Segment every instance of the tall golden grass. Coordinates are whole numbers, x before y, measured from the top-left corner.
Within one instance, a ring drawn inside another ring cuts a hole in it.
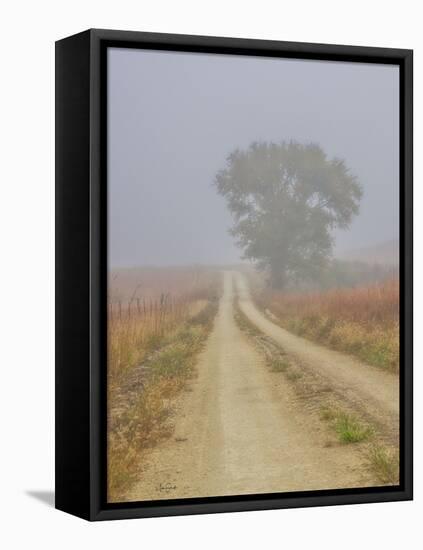
[[[140,363],[145,355],[160,344],[161,340],[192,316],[198,313],[216,290],[216,274],[193,268],[140,268],[136,269],[120,270],[111,274],[109,286],[108,321],[108,370],[109,386],[113,387],[128,370]]]
[[[323,343],[335,349],[350,353],[371,364],[392,370],[398,370],[399,358],[399,279],[393,279],[376,284],[353,288],[334,289],[323,292],[278,292],[266,290],[258,297],[262,307],[269,309],[279,320],[284,327],[298,334]]]
[[[112,304],[109,308],[108,325],[108,371],[109,383],[112,387],[132,368],[140,363],[146,354],[158,347],[165,336],[170,333],[192,316],[199,312],[206,302],[206,298],[199,295],[189,295],[176,299],[166,293],[161,299],[144,302],[145,309],[134,309],[130,304],[119,310],[114,310]]]
[[[141,460],[146,449],[170,433],[166,423],[169,413],[169,399],[181,389],[193,372],[195,357],[207,335],[217,307],[217,274],[202,273],[200,278],[197,270],[180,272],[170,269],[156,270],[137,270],[136,277],[143,277],[132,292],[129,285],[133,283],[134,272],[130,272],[130,280],[110,279],[116,286],[109,289],[108,326],[108,490],[109,500],[114,501],[125,498],[126,493],[137,478]],[[167,289],[172,288],[173,294]]]

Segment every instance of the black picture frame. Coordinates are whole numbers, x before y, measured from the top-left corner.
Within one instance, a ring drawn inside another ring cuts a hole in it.
[[[413,339],[412,300],[412,241],[413,91],[413,54],[411,50],[163,34],[92,29],[56,42],[56,508],[89,520],[99,520],[347,504],[407,500],[412,499],[412,433],[413,429],[412,354]],[[400,388],[400,446],[401,458],[399,486],[207,498],[116,504],[107,504],[105,497],[106,457],[106,395],[107,195],[106,135],[107,127],[106,83],[107,75],[106,52],[109,46],[163,50],[373,63],[398,65],[400,70],[400,324],[401,351]]]

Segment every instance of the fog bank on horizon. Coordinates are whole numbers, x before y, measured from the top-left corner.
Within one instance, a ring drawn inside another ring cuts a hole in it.
[[[396,66],[218,55],[111,48],[108,53],[108,154],[109,260],[110,267],[193,265],[239,265],[241,253],[228,233],[232,221],[225,204],[212,185],[216,172],[224,167],[227,155],[236,148],[246,148],[254,141],[282,141],[317,142],[330,157],[341,157],[365,189],[360,212],[348,231],[335,233],[337,252],[398,241],[399,211],[399,72]]]

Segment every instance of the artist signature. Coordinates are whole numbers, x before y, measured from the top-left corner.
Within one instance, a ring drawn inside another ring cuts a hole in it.
[[[165,483],[160,483],[159,487],[159,491],[168,493],[176,489],[177,488],[176,485],[173,484],[169,482]]]

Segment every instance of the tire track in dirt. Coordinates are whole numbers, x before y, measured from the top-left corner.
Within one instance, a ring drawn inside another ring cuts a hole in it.
[[[234,318],[234,272],[224,272],[224,289],[212,332],[198,362],[198,376],[175,403],[173,408],[174,432],[172,437],[149,450],[141,468],[139,479],[124,500],[130,501],[280,492],[348,487],[359,487],[375,485],[372,474],[363,464],[363,458],[358,447],[339,445],[332,447],[325,446],[327,428],[299,404],[292,387],[282,374],[271,372],[264,363],[263,357],[237,325]]]
[[[374,422],[393,440],[398,440],[399,430],[399,378],[397,374],[390,373],[361,362],[353,357],[327,348],[295,335],[284,329],[267,318],[256,306],[252,301],[246,277],[240,273],[236,273],[234,277],[239,299],[239,307],[246,317],[266,336],[282,347],[285,352],[293,356],[307,368],[323,377],[337,394]]]

